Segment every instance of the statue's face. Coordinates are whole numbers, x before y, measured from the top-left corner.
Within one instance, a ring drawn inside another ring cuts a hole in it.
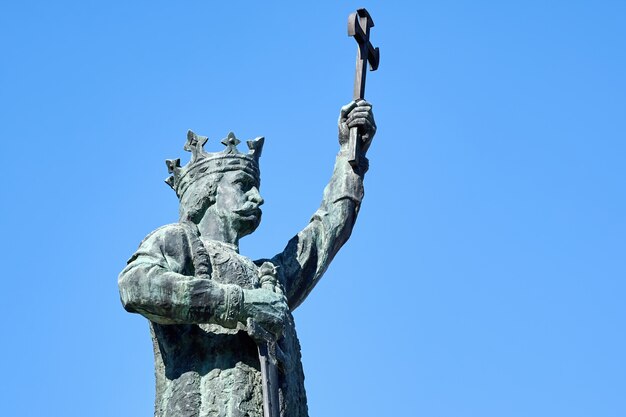
[[[260,223],[262,213],[260,207],[264,202],[259,192],[259,185],[256,179],[250,175],[242,171],[231,171],[224,173],[217,186],[215,198],[215,202],[212,209],[232,227],[237,231],[238,236],[242,237],[251,233],[257,228]]]

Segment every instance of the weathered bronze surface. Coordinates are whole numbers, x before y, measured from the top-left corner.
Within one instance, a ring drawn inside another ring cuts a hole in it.
[[[365,91],[367,68],[368,61],[373,72],[378,68],[380,55],[378,47],[374,47],[370,41],[370,28],[374,26],[374,22],[366,9],[362,8],[351,14],[348,19],[348,35],[354,37],[358,45],[357,52],[353,99],[357,100],[365,98]],[[360,143],[358,127],[350,130],[349,153],[349,162],[354,166],[358,165],[358,147]]]
[[[204,151],[208,138],[189,131],[184,149],[192,154],[189,163],[181,167],[180,159],[166,160],[170,177],[166,180],[179,198],[179,222],[161,227],[147,235],[118,277],[122,304],[127,311],[140,314],[149,320],[154,350],[156,383],[155,417],[304,417],[308,416],[300,349],[292,313],[305,299],[318,282],[339,250],[350,236],[363,196],[363,179],[369,163],[365,156],[376,130],[370,104],[363,100],[355,100],[341,108],[339,122],[339,151],[332,176],[324,191],[321,204],[306,227],[289,241],[283,251],[270,258],[253,260],[239,254],[239,240],[257,229],[261,219],[261,206],[259,161],[264,141],[262,137],[247,142],[248,152],[240,152],[237,147],[240,142],[232,132],[221,142],[225,147],[220,153]],[[349,163],[350,131],[359,129],[358,164]]]

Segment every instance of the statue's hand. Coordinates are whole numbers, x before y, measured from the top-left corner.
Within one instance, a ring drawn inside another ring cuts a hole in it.
[[[285,297],[282,295],[266,289],[243,289],[243,294],[242,315],[239,321],[243,323],[249,323],[250,319],[257,325],[273,335],[277,339],[282,334],[289,309]]]
[[[370,103],[364,100],[357,100],[349,103],[341,108],[338,124],[339,130],[339,142],[341,147],[347,146],[349,138],[349,132],[352,127],[357,127],[361,136],[362,141],[361,146],[362,154],[366,153],[376,132],[376,126],[372,111],[372,107]]]

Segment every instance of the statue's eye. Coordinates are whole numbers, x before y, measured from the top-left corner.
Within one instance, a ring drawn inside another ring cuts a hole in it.
[[[249,181],[248,181],[245,179],[240,178],[238,179],[237,179],[232,183],[236,184],[239,188],[244,189],[248,187]]]

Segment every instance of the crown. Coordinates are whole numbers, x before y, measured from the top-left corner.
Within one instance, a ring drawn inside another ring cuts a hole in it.
[[[196,135],[193,131],[189,130],[187,134],[187,141],[183,149],[192,153],[191,159],[187,165],[181,168],[180,159],[165,160],[170,175],[165,181],[176,193],[180,199],[190,185],[198,179],[208,175],[230,171],[243,171],[253,176],[259,182],[260,174],[258,161],[261,155],[265,137],[261,137],[247,141],[249,152],[245,153],[238,152],[237,145],[241,142],[235,136],[233,132],[228,133],[227,137],[220,142],[227,147],[221,152],[209,153],[204,150],[204,144],[208,141],[208,137]]]

